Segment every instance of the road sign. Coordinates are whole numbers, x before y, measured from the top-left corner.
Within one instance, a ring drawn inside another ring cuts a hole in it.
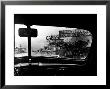
[[[18,32],[20,37],[37,37],[37,29],[33,29],[29,28],[30,29],[26,28],[19,28],[19,31]]]
[[[63,30],[59,31],[59,37],[75,37],[88,36],[92,36],[92,35],[89,31],[80,29],[77,29],[73,30]]]

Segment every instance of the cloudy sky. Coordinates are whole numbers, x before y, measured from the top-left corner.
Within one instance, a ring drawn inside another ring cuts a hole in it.
[[[38,36],[36,37],[32,37],[31,40],[31,45],[32,49],[38,49],[44,46],[45,45],[49,44],[48,43],[46,39],[46,36],[53,35],[58,35],[60,29],[61,30],[70,30],[74,28],[69,28],[67,29],[66,27],[62,27],[48,26],[42,26],[34,25],[30,27],[36,29],[37,29],[38,32]],[[27,26],[20,24],[15,24],[15,47],[19,47],[21,43],[22,47],[26,47],[27,49],[28,43],[28,38],[26,37],[20,37],[18,34],[19,27],[20,28],[26,28]]]
[[[47,41],[46,39],[46,36],[54,35],[58,35],[59,34],[59,30],[73,30],[77,28],[72,28],[62,27],[48,26],[44,26],[34,25],[30,27],[36,29],[37,29],[38,33],[38,36],[36,37],[31,37],[31,48],[34,50],[39,50],[37,49],[42,48],[49,43]],[[20,37],[18,34],[19,27],[20,28],[27,28],[27,26],[20,24],[15,24],[15,47],[19,47],[21,43],[22,47],[23,47],[27,48],[28,46],[28,38],[26,37]],[[91,37],[90,37],[86,39],[91,39]],[[89,44],[88,46],[90,46]]]

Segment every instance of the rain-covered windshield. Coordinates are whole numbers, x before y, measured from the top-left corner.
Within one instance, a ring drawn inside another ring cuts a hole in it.
[[[62,27],[48,26],[32,25],[31,28],[37,29],[38,33],[37,37],[31,37],[31,56],[34,57],[47,57],[64,58],[80,59],[84,59],[86,58],[92,43],[92,35],[89,31],[82,29],[72,28]],[[20,37],[18,33],[19,28],[27,28],[27,26],[20,24],[15,24],[15,57],[21,57],[28,56],[28,37]]]

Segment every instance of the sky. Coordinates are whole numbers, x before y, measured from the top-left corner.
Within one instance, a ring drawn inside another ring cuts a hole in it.
[[[37,29],[38,33],[38,36],[36,37],[31,37],[31,45],[32,49],[38,49],[43,47],[43,46],[48,44],[47,39],[46,41],[46,36],[53,35],[58,35],[59,34],[59,30],[65,30],[66,29],[67,30],[67,28],[65,27],[60,27],[50,26],[46,26],[34,25],[30,27],[36,29]],[[28,27],[22,24],[15,24],[15,47],[19,47],[21,43],[22,47],[23,47],[27,48],[28,46],[28,38],[26,37],[20,37],[18,34],[19,27],[20,28],[26,28]],[[69,28],[68,30],[73,29],[74,28]]]
[[[32,24],[31,28],[37,29],[38,33],[38,36],[36,37],[31,37],[31,48],[34,50],[39,50],[37,49],[42,48],[49,43],[47,41],[46,39],[46,36],[54,35],[58,35],[59,34],[59,30],[73,30],[77,28],[72,28],[62,27],[48,26],[33,25]],[[15,24],[15,47],[19,47],[21,43],[22,47],[28,48],[26,47],[28,47],[28,38],[26,37],[20,37],[18,34],[19,27],[20,28],[26,28],[28,27],[22,24]]]

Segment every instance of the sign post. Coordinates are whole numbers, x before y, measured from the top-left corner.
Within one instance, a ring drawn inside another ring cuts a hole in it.
[[[31,59],[31,36],[29,33],[28,39],[28,52],[29,62]],[[28,24],[27,27],[28,32],[31,33],[29,32],[30,30],[30,26]]]
[[[28,37],[28,59],[30,63],[31,60],[31,37],[37,37],[37,29],[31,29],[29,24],[28,26],[27,24],[27,28],[20,28],[19,31],[19,36],[22,37]]]

